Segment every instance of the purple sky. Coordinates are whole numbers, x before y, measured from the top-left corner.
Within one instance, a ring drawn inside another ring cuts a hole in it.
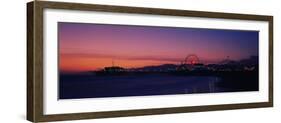
[[[106,66],[110,66],[113,59],[119,66],[130,67],[134,67],[167,63],[178,63],[190,54],[196,54],[202,63],[214,63],[223,61],[228,55],[230,59],[237,60],[243,59],[253,55],[258,56],[258,31],[225,30],[189,28],[181,28],[142,26],[112,25],[101,24],[69,23],[59,22],[58,25],[59,33],[60,67],[64,70],[89,70],[101,68]]]

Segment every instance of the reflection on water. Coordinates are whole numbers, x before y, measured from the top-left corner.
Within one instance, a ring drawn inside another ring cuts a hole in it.
[[[136,96],[158,95],[179,94],[205,93],[210,93],[219,92],[226,91],[217,85],[222,81],[219,77],[211,76],[184,76],[162,75],[137,75],[115,76],[105,76],[83,75],[61,75],[60,77],[59,98],[62,99],[85,98],[110,97]]]

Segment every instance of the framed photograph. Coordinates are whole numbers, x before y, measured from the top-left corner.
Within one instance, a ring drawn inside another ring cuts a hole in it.
[[[209,12],[163,9],[102,5],[37,1],[27,3],[27,54],[27,120],[35,122],[42,122],[130,116],[193,112],[266,107],[273,107],[273,16]]]

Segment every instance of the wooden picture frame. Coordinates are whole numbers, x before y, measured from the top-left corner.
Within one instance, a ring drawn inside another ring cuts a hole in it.
[[[130,116],[151,115],[162,114],[179,113],[194,112],[211,111],[220,110],[243,109],[248,108],[273,107],[273,16],[256,15],[238,14],[226,13],[208,12],[164,9],[134,7],[116,6],[102,5],[86,4],[74,3],[52,2],[40,1],[34,1],[27,3],[27,120],[34,122],[44,122],[55,121],[72,120],[89,119],[100,118],[117,117]],[[44,114],[44,86],[43,82],[44,74],[44,49],[44,34],[43,30],[44,18],[44,10],[47,9],[73,10],[90,11],[108,12],[121,13],[128,13],[148,15],[152,16],[155,15],[164,15],[180,17],[191,17],[214,18],[222,19],[241,20],[247,20],[268,22],[268,39],[269,43],[268,66],[269,70],[268,79],[268,101],[261,102],[230,104],[224,104],[200,106],[188,106],[172,107],[158,108],[146,109],[124,110],[112,111],[90,112],[69,113],[61,114]]]

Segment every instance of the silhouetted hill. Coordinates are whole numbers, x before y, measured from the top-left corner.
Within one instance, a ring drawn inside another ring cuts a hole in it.
[[[134,70],[138,70],[151,71],[167,70],[173,70],[177,68],[178,66],[179,65],[171,64],[162,64],[164,65],[154,66],[147,66],[139,68],[134,68]]]
[[[257,56],[251,56],[250,58],[246,59],[240,60],[240,64],[249,65],[257,65],[258,63],[259,57]]]

